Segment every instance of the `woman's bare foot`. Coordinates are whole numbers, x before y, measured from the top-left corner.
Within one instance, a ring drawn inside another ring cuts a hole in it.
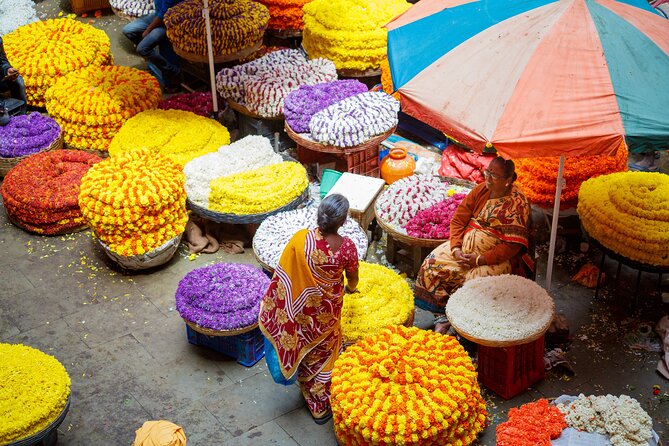
[[[449,322],[447,317],[445,315],[441,315],[437,317],[436,317],[434,321],[434,330],[436,333],[447,334],[451,326],[450,322]]]

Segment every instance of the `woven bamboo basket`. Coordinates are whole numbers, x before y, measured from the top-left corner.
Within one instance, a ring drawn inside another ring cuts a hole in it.
[[[320,143],[312,139],[306,134],[300,134],[291,129],[287,122],[285,128],[287,135],[298,145],[307,149],[315,151],[336,154],[348,154],[357,152],[380,145],[385,140],[393,134],[396,129],[396,125],[382,134],[375,137],[359,145],[348,147],[339,147]]]
[[[258,327],[258,323],[253,324],[249,326],[234,330],[215,330],[200,326],[184,318],[184,322],[191,328],[195,331],[202,334],[209,336],[233,336],[245,333],[253,330]]]
[[[261,258],[257,251],[254,244],[253,246],[252,244],[253,253],[256,260],[261,266],[264,270],[268,272],[273,274],[274,272],[274,268],[265,263]]]
[[[262,116],[250,111],[245,105],[236,102],[230,99],[225,99],[230,107],[231,108],[241,114],[252,118],[259,119],[276,121],[285,119],[283,114],[277,116],[269,117]]]
[[[275,37],[284,39],[291,38],[297,38],[302,37],[303,31],[299,29],[267,29],[265,34]]]
[[[4,158],[0,157],[0,177],[4,177],[12,168],[31,155],[27,155],[11,158]],[[46,148],[38,153],[62,149],[63,145],[63,137],[61,132],[57,138]]]
[[[57,440],[57,430],[58,428],[64,420],[69,410],[71,402],[71,392],[68,396],[65,406],[59,415],[48,425],[40,431],[28,437],[5,444],[5,446],[31,446],[56,444]]]
[[[123,256],[116,253],[109,248],[105,243],[98,239],[99,243],[109,258],[119,264],[122,268],[130,270],[142,270],[162,265],[170,261],[178,249],[182,235],[180,235],[163,244],[163,245],[145,254],[132,256]]]
[[[242,49],[234,53],[226,54],[223,55],[215,54],[213,58],[215,63],[221,63],[239,60],[248,57],[259,49],[262,45],[262,39],[252,45]],[[202,63],[209,63],[209,59],[207,54],[198,54],[189,52],[181,49],[174,45],[174,52],[179,56],[191,62]]]
[[[381,69],[356,70],[350,69],[337,69],[337,74],[341,77],[349,77],[353,78],[364,77],[372,77],[381,75]]]

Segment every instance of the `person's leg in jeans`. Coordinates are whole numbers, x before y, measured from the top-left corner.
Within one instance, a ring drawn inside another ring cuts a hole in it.
[[[124,26],[122,31],[124,35],[136,45],[137,45],[141,42],[143,38],[142,34],[148,27],[155,17],[154,13],[144,16],[139,18]]]
[[[25,84],[22,76],[18,76],[16,80],[10,81],[0,81],[0,92],[9,91],[12,98],[18,99],[24,101],[24,104],[21,108],[21,113],[24,114],[27,108],[26,93]]]
[[[159,52],[157,47],[166,48],[165,42],[169,46],[166,34],[166,27],[156,27],[137,45],[137,53],[152,63],[162,72],[168,86],[171,86],[177,78],[180,72],[178,65],[170,62]],[[169,51],[173,51],[170,46]]]

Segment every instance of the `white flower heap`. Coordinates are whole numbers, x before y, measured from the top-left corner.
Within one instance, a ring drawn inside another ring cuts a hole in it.
[[[269,217],[262,222],[256,232],[253,239],[253,247],[260,260],[267,265],[274,269],[278,263],[284,249],[293,235],[300,230],[308,228],[309,229],[317,227],[317,207],[308,207],[279,213]],[[345,223],[338,231],[339,235],[348,237],[354,242],[360,260],[364,259],[367,251],[368,243],[367,237],[356,221],[348,217]]]
[[[572,403],[556,405],[565,416],[565,420],[569,426],[580,431],[593,432],[609,436],[610,443],[614,446],[647,446],[652,435],[652,419],[643,409],[637,400],[626,395],[616,397],[611,395],[601,396],[586,396],[582,394]]]
[[[554,315],[554,303],[547,291],[533,281],[516,275],[502,275],[471,279],[451,295],[446,307],[446,315],[456,329],[479,339],[499,342],[520,340],[535,337],[547,329]]]
[[[397,125],[400,103],[391,96],[381,92],[367,92],[344,99],[317,113],[311,118],[310,125],[311,138],[322,143],[340,147],[350,147],[358,145],[386,132]]]
[[[229,145],[221,147],[218,151],[204,155],[194,159],[185,165],[184,170],[186,177],[186,192],[190,201],[202,207],[209,208],[209,196],[211,192],[210,182],[214,179],[273,164],[279,163],[283,161],[282,157],[274,152],[269,139],[262,136],[251,135]]]
[[[36,13],[35,4],[32,0],[0,0],[0,36],[7,34],[22,26],[39,20]]]
[[[415,214],[440,202],[448,195],[448,184],[441,182],[438,177],[426,175],[412,175],[392,183],[383,193],[376,202],[377,215],[382,219],[399,230],[405,226]]]
[[[268,54],[260,58],[242,65],[222,69],[217,75],[217,89],[222,97],[244,105],[252,112],[264,117],[275,117],[283,114],[283,101],[286,96],[301,85],[309,85],[336,80],[337,76],[334,64],[326,59],[307,60],[299,50],[280,50]]]
[[[129,16],[136,17],[141,17],[155,12],[155,9],[153,0],[109,0],[111,7]]]

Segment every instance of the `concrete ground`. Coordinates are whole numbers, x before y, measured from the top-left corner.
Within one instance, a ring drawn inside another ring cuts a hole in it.
[[[190,260],[183,246],[168,265],[146,272],[126,273],[111,262],[92,240],[89,232],[53,237],[32,236],[9,223],[3,210],[0,215],[0,341],[34,346],[60,359],[72,378],[72,408],[59,430],[59,445],[131,445],[135,431],[145,420],[166,419],[183,426],[190,445],[336,445],[331,422],[321,427],[313,423],[296,385],[286,388],[273,383],[262,360],[248,369],[225,356],[187,343],[184,323],[175,310],[174,295],[178,281],[190,270],[216,262],[256,263],[250,250],[233,256],[219,252]],[[564,236],[566,251],[557,257],[552,290],[558,311],[566,316],[573,336],[566,355],[576,374],[572,377],[553,371],[548,372],[546,378],[509,402],[484,389],[491,425],[481,434],[480,445],[495,444],[494,426],[505,419],[508,409],[539,398],[552,398],[564,394],[627,394],[636,398],[653,418],[655,430],[665,442],[669,431],[669,382],[654,372],[659,356],[657,339],[644,333],[669,310],[656,293],[657,275],[643,274],[637,311],[630,311],[637,272],[624,267],[618,285],[612,280],[617,266],[612,260],[606,263],[607,282],[603,293],[595,300],[593,291],[572,282],[570,278],[586,260],[599,261],[599,253],[592,249],[586,254],[578,253],[579,236]],[[117,64],[142,67],[145,63],[131,54],[119,31],[124,23],[113,15],[93,20],[92,25],[108,31]],[[37,6],[44,17],[54,17],[62,8],[55,0],[47,0]],[[415,325],[430,329],[432,315],[418,309]],[[546,244],[539,245],[539,282],[544,281]],[[368,258],[383,260],[384,240],[371,246]],[[547,240],[548,231],[544,225],[538,230],[541,241]],[[661,395],[652,395],[655,383],[661,386]]]

